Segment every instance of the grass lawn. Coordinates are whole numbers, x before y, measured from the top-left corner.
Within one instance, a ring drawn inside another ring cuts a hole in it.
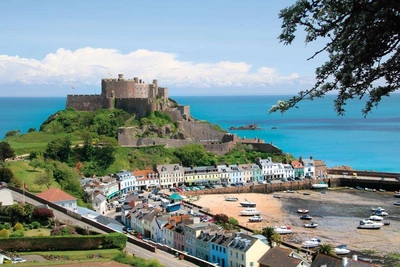
[[[38,193],[43,191],[47,189],[47,187],[45,186],[40,186],[35,184],[34,182],[37,176],[44,173],[44,171],[40,169],[33,170],[33,168],[29,165],[29,161],[11,161],[13,162],[8,162],[8,167],[11,169],[15,176],[27,184],[29,192],[34,193]],[[60,186],[57,182],[53,181],[52,187],[55,187],[60,188]]]
[[[114,257],[120,254],[122,250],[116,249],[101,249],[97,250],[92,250],[60,251],[39,251],[23,252],[17,253],[23,258],[29,255],[39,255],[45,257],[53,257],[54,260],[50,260],[45,262],[28,262],[29,266],[51,266],[69,263],[80,263],[84,262],[91,263],[91,264],[87,266],[95,266],[95,262],[109,262]],[[64,257],[69,258],[65,261]],[[94,257],[90,256],[93,255]]]
[[[41,235],[46,236],[50,236],[50,233],[51,229],[42,228],[40,229],[33,229],[25,231],[24,232],[24,236],[27,237],[37,236]]]

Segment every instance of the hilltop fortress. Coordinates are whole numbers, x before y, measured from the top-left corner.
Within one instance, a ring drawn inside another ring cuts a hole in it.
[[[165,138],[171,131],[168,127],[164,128],[158,129],[158,137],[138,137],[138,129],[134,127],[120,127],[118,130],[118,142],[121,146],[132,147],[136,147],[158,145],[163,145],[166,147],[179,147],[188,144],[198,143],[203,145],[207,151],[219,154],[224,154],[231,150],[237,143],[251,144],[253,149],[273,153],[281,153],[281,150],[271,144],[266,144],[263,140],[257,139],[246,139],[240,138],[233,134],[227,133],[223,133],[214,129],[210,123],[194,119],[190,114],[190,107],[179,105],[175,100],[168,98],[168,88],[159,86],[156,78],[149,84],[136,77],[132,79],[124,79],[124,74],[119,74],[117,79],[102,78],[101,95],[67,95],[66,108],[74,108],[80,111],[93,111],[101,108],[106,109],[111,109],[118,108],[135,115],[138,119],[153,111],[160,111],[168,113],[176,124],[179,132],[169,138]]]

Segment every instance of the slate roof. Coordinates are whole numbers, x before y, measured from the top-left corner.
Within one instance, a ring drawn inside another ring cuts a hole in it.
[[[311,267],[318,267],[326,265],[327,267],[378,267],[380,266],[369,263],[358,261],[353,260],[349,258],[347,260],[347,264],[344,266],[342,264],[343,259],[337,258],[323,254],[318,254],[314,260],[311,265]]]
[[[279,247],[275,247],[270,249],[258,260],[258,262],[261,266],[276,267],[294,267],[298,266],[301,262],[301,259],[298,259],[290,256],[292,252],[290,249],[287,249]]]
[[[77,198],[57,188],[51,188],[49,189],[44,191],[36,195],[37,196],[50,202],[54,203],[64,201],[72,201],[77,200]]]

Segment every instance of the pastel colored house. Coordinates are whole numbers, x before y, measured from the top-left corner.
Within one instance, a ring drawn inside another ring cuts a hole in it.
[[[132,173],[132,172],[125,170],[121,170],[123,171],[118,172],[115,176],[119,182],[119,187],[120,193],[121,195],[128,194],[136,189],[136,178]]]
[[[71,210],[75,210],[77,207],[77,198],[65,192],[60,189],[56,188],[53,187],[46,190],[36,195],[36,196],[65,208]]]
[[[104,214],[107,208],[107,198],[101,194],[99,193],[95,195],[92,200],[92,204],[94,211],[100,214]]]
[[[303,177],[304,175],[304,167],[302,163],[299,161],[295,160],[291,162],[291,166],[293,167],[294,171],[294,177]]]
[[[299,160],[303,165],[304,167],[304,175],[311,178],[315,176],[315,163],[312,157],[311,155],[309,159],[303,159],[301,156]]]
[[[138,189],[143,190],[158,188],[160,188],[158,173],[153,170],[148,169],[148,170],[133,171],[132,174],[136,177],[137,187]]]
[[[228,267],[258,267],[259,265],[258,260],[268,251],[270,247],[264,243],[259,239],[255,237],[247,235],[239,231],[233,239],[228,246]]]
[[[158,172],[159,184],[162,189],[163,188],[177,187],[183,184],[184,182],[184,168],[179,164],[165,164],[161,165],[156,165],[154,171]]]
[[[235,237],[236,236],[236,232],[225,232],[221,234],[216,234],[210,241],[209,246],[210,256],[209,261],[213,263],[217,263],[218,265],[219,266],[224,267],[228,267],[228,246]]]

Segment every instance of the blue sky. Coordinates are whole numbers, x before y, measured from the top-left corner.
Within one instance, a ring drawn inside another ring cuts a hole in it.
[[[80,0],[58,1],[5,0],[0,2],[0,15],[2,23],[0,30],[0,96],[65,96],[70,93],[77,94],[100,93],[101,78],[115,78],[122,72],[126,78],[139,77],[148,83],[157,78],[160,86],[169,87],[169,95],[226,95],[249,94],[292,94],[310,87],[314,79],[315,68],[326,60],[326,55],[321,55],[310,61],[306,60],[324,43],[304,44],[304,32],[298,32],[298,37],[292,45],[286,46],[278,40],[282,24],[278,16],[280,10],[293,4],[296,0],[271,0],[227,1],[223,0],[183,1],[174,0],[168,1],[84,1]]]

